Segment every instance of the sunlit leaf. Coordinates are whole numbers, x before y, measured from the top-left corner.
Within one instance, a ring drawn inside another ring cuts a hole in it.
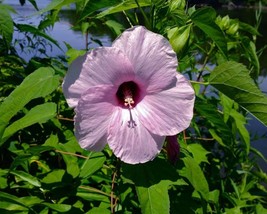
[[[87,214],[110,214],[110,210],[108,210],[104,208],[96,207],[94,207],[91,209],[90,210]]]
[[[120,12],[127,10],[133,9],[138,7],[135,0],[126,0],[122,2],[115,6],[110,7],[97,15],[98,18],[100,18],[107,15],[115,13]],[[149,6],[151,5],[151,0],[139,0],[138,3],[140,7]]]
[[[245,66],[236,62],[230,61],[222,64],[216,67],[212,72],[209,79],[210,84],[230,98],[232,99],[245,109],[248,111],[264,124],[267,125],[267,98],[254,83],[253,79],[249,76],[249,72]]]
[[[186,147],[188,151],[192,153],[193,156],[195,161],[199,164],[202,162],[210,163],[208,161],[207,154],[211,153],[209,152],[202,147],[201,144],[193,143],[194,144],[190,144]]]
[[[189,38],[191,27],[191,25],[186,25],[179,28],[177,27],[169,30],[168,33],[169,40],[172,46],[172,47],[176,53],[177,53],[181,52],[183,48],[186,44]]]
[[[168,186],[172,183],[169,181],[161,181],[161,182],[148,187],[138,186],[136,188],[137,193],[139,201],[140,201],[142,213],[147,214],[156,214],[160,209],[160,213],[164,214],[168,214],[170,209],[170,202],[168,194]],[[160,196],[160,201],[159,199]]]
[[[4,129],[8,124],[10,119],[27,104],[31,100],[39,97],[43,97],[49,94],[57,88],[59,84],[59,77],[54,75],[54,70],[51,68],[46,68],[42,67],[44,68],[40,68],[25,78],[23,82],[8,96],[0,106],[0,135],[1,139]],[[3,142],[1,140],[0,144]]]
[[[66,172],[65,170],[61,169],[57,169],[55,170],[54,170],[47,174],[41,181],[43,183],[49,184],[54,183],[58,183],[62,182],[63,177]]]
[[[172,165],[171,165],[164,160],[157,157],[154,161],[143,164],[133,165],[123,164],[123,176],[131,181],[135,184],[138,197],[141,207],[142,213],[158,213],[159,209],[163,213],[169,213],[170,206],[170,202],[168,194],[168,189],[169,185],[178,183],[178,174]],[[160,194],[161,199],[158,200]]]
[[[28,210],[28,207],[24,206],[26,205],[20,201],[20,198],[15,196],[1,191],[0,194],[0,199],[1,203],[0,204],[0,208],[3,209],[11,211],[13,210],[16,211],[21,211]]]
[[[70,210],[71,209],[71,205],[67,204],[60,204],[52,203],[54,204],[50,203],[44,202],[42,204],[52,209],[53,210],[60,212],[66,212]]]
[[[21,179],[27,182],[28,182],[34,186],[39,187],[41,186],[41,184],[37,178],[25,172],[16,170],[13,170],[9,172],[14,175],[19,177]]]
[[[101,152],[91,152],[88,157],[83,163],[80,169],[81,169],[80,173],[80,177],[85,178],[89,177],[91,175],[102,167],[106,159],[105,155]]]
[[[105,23],[117,36],[120,35],[125,28],[122,24],[116,21],[112,20],[109,20],[105,22]]]
[[[92,16],[93,13],[97,11],[102,11],[117,4],[118,4],[119,1],[117,0],[91,0],[86,3],[86,4],[83,8],[79,8],[79,12],[80,16],[79,17],[79,21],[81,21],[88,17]]]
[[[46,103],[36,106],[29,111],[25,116],[18,120],[14,122],[9,126],[6,129],[3,135],[3,141],[4,141],[14,134],[16,132],[21,129],[25,128],[36,123],[41,123],[45,122],[49,119],[53,118],[56,114],[57,107],[55,103]]]

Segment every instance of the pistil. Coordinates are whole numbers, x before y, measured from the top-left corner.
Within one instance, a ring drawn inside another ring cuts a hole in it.
[[[131,89],[125,85],[124,84],[122,90],[124,97],[124,104],[127,108],[128,105],[129,109],[131,109],[133,108],[134,101],[133,98],[133,95]]]

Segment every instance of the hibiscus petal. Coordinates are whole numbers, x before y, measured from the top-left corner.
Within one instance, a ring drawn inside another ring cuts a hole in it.
[[[138,113],[138,117],[143,125],[151,132],[163,136],[170,135],[174,135],[182,131],[187,128],[190,124],[191,120],[193,116],[193,109],[194,105],[195,95],[194,91],[191,85],[185,77],[181,74],[177,74],[176,86],[158,93],[152,94],[145,96],[141,102],[135,107]]]
[[[75,134],[81,147],[89,150],[96,151],[101,151],[107,143],[107,135],[108,125],[116,105],[116,89],[114,86],[106,85],[99,85],[101,86],[96,86],[89,89],[82,95],[79,101],[77,108],[75,109],[76,113],[75,120]]]
[[[130,110],[121,108],[118,107],[114,112],[114,114],[110,122],[110,126],[108,132],[109,134],[108,139],[108,143],[114,154],[124,162],[131,164],[143,163],[148,161],[153,160],[160,151],[163,145],[165,137],[159,136],[152,133],[147,130],[140,122],[138,118],[134,109]]]
[[[85,55],[77,58],[71,65],[65,77],[63,84],[63,91],[65,96],[68,103],[71,107],[76,107],[81,96],[87,89],[93,86],[100,85],[119,85],[124,82],[130,81],[134,79],[134,75],[133,68],[130,62],[126,56],[119,49],[110,47],[102,47],[96,49]]]
[[[147,30],[147,29],[142,26],[138,26],[129,29],[125,31],[114,41],[112,46],[122,50],[129,59],[134,67],[134,70],[136,74],[136,82],[142,82],[146,86],[149,93],[160,91],[171,83],[175,77],[178,63],[177,58],[175,53],[172,49],[167,39],[160,35]]]

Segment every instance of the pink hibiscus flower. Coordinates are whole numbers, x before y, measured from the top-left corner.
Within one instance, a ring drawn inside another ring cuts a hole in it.
[[[125,31],[113,42],[112,47],[104,47],[98,48],[75,60],[70,67],[63,83],[63,91],[69,105],[75,108],[75,134],[81,147],[93,151],[101,151],[107,143],[114,154],[124,162],[132,164],[143,163],[154,159],[164,144],[165,136],[177,134],[189,126],[192,118],[195,95],[192,87],[185,77],[177,72],[177,58],[168,41],[162,36],[154,33],[141,26],[136,26]]]

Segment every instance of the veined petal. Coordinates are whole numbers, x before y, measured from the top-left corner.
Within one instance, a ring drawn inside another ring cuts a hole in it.
[[[75,122],[75,134],[81,147],[89,150],[96,151],[101,151],[107,143],[107,136],[108,126],[112,115],[116,104],[117,106],[116,93],[116,87],[108,85],[101,85],[92,87],[85,92],[81,97],[75,110],[76,111]]]
[[[71,64],[63,82],[63,91],[65,96],[68,103],[71,107],[76,107],[81,96],[88,88],[98,85],[115,85],[117,86],[124,82],[131,81],[133,80],[135,75],[133,71],[133,68],[130,62],[123,52],[116,48],[110,47],[101,47],[103,48],[98,48],[83,56],[79,57]]]
[[[175,53],[172,49],[167,39],[160,35],[152,32],[141,26],[136,26],[125,31],[114,41],[112,46],[122,50],[129,59],[134,67],[135,72],[137,81],[143,82],[146,86],[149,93],[160,91],[170,84],[173,80],[175,78],[177,66],[178,65],[177,58]]]
[[[152,133],[145,128],[140,122],[138,118],[134,109],[130,110],[121,108],[118,107],[114,112],[114,114],[110,122],[108,133],[108,143],[114,154],[124,162],[131,164],[143,163],[148,161],[153,160],[160,151],[163,145],[165,137],[159,136]]]
[[[193,111],[195,96],[194,90],[188,80],[181,74],[177,74],[176,86],[158,93],[152,94],[145,96],[141,102],[135,107],[137,111],[137,115],[141,122],[147,129],[153,133],[163,136],[174,135],[182,131],[187,128],[190,124],[191,120],[193,116]]]

